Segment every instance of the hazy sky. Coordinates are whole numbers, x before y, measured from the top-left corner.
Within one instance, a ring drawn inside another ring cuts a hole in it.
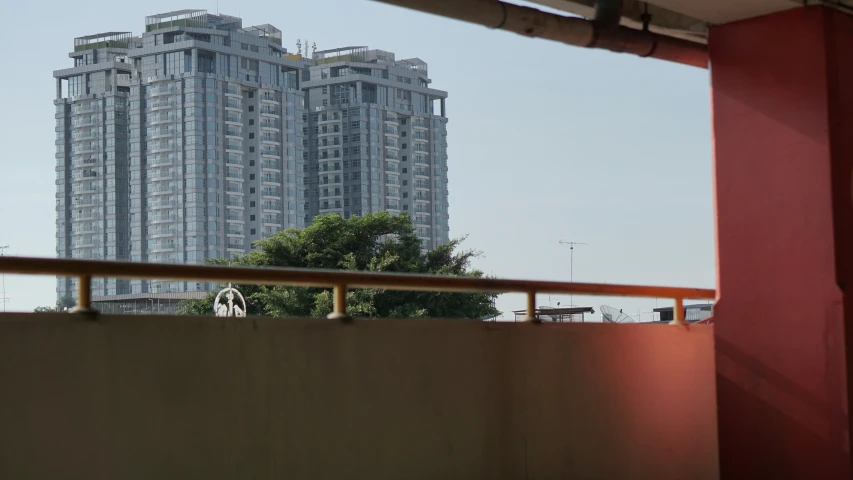
[[[447,103],[451,237],[467,236],[466,246],[484,253],[475,266],[494,276],[510,278],[569,280],[569,248],[558,243],[559,239],[589,243],[575,250],[574,277],[575,281],[704,287],[714,287],[714,254],[708,71],[690,67],[532,39],[363,0],[318,0],[290,2],[219,0],[219,12],[243,17],[244,25],[270,23],[283,30],[284,46],[294,51],[297,38],[309,40],[321,49],[357,45],[393,51],[399,58],[418,57],[427,62],[434,87],[450,92]],[[74,37],[106,31],[143,31],[145,15],[186,8],[218,9],[215,1],[188,3],[160,0],[140,2],[31,0],[6,2],[0,40],[4,48],[4,75],[0,76],[0,133],[5,169],[0,178],[0,245],[10,245],[7,254],[51,257],[55,255],[54,69],[70,67]],[[55,280],[51,277],[5,277],[8,310],[28,310],[55,302]],[[655,299],[575,297],[574,304],[596,307],[605,303],[635,314],[639,309],[647,321]],[[523,296],[503,295],[497,305],[504,312],[525,307]],[[568,296],[551,296],[551,304],[568,303]],[[549,305],[549,296],[539,296],[538,304]]]

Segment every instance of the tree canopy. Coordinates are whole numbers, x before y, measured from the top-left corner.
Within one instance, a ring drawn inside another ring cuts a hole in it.
[[[459,250],[460,238],[424,252],[408,216],[393,216],[383,212],[345,219],[335,214],[316,217],[311,225],[301,230],[291,229],[277,233],[254,243],[255,249],[246,255],[208,261],[215,264],[260,267],[289,267],[482,277],[481,271],[471,269],[470,261],[479,254],[471,250]],[[413,292],[375,289],[356,289],[347,293],[348,314],[365,317],[444,317],[478,319],[492,318],[500,313],[493,306],[495,294],[463,293]],[[324,316],[332,311],[333,300],[330,289],[278,286],[235,285],[245,296],[248,315],[279,316]],[[215,291],[203,298],[184,302],[180,314],[212,315]]]
[[[57,300],[55,307],[42,306],[34,308],[34,312],[39,313],[58,313],[65,312],[72,308],[75,304],[74,299],[69,295],[65,295]]]

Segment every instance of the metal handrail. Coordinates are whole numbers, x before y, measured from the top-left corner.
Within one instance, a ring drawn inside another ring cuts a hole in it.
[[[242,267],[211,265],[188,265],[24,257],[0,257],[0,274],[53,275],[78,278],[78,297],[75,312],[96,313],[91,304],[91,278],[96,277],[131,279],[144,278],[266,285],[287,285],[334,288],[334,309],[329,318],[349,319],[346,310],[346,291],[352,288],[378,288],[394,290],[488,293],[525,293],[527,297],[526,320],[535,320],[536,294],[575,294],[670,298],[675,300],[673,324],[684,324],[683,299],[715,299],[716,292],[712,289],[584,283],[427,275],[315,269]]]

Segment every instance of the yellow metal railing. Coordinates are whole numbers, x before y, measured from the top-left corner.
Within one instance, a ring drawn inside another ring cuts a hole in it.
[[[675,303],[673,324],[684,324],[683,299],[715,299],[715,290],[711,289],[541,281],[367,272],[284,268],[258,268],[206,265],[186,265],[21,257],[0,257],[0,273],[32,275],[52,275],[78,278],[77,306],[71,311],[79,313],[96,313],[91,304],[91,281],[93,277],[132,279],[183,280],[264,285],[284,285],[333,288],[334,309],[329,318],[348,319],[346,308],[346,291],[353,288],[378,288],[396,290],[483,293],[523,293],[527,294],[526,320],[535,320],[536,294],[576,294],[668,298],[673,299]]]

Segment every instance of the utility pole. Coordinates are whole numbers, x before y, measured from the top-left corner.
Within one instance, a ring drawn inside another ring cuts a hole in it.
[[[3,305],[3,312],[6,313],[6,303],[10,300],[6,297],[5,276],[5,272],[0,275],[0,301]],[[9,245],[0,246],[0,257],[4,256],[5,250],[9,248]]]
[[[570,282],[573,282],[573,252],[575,245],[589,245],[586,243],[560,240],[559,243],[561,244],[565,244],[569,245],[570,249]],[[570,307],[574,307],[573,300],[573,294],[570,294]]]

